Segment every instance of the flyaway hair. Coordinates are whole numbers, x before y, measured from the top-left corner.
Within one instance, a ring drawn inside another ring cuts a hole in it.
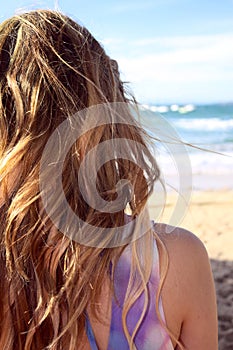
[[[104,279],[109,278],[113,290],[114,267],[126,245],[115,247],[96,247],[80,244],[57,229],[43,207],[39,183],[41,159],[45,146],[53,132],[65,121],[69,122],[74,114],[97,104],[126,103],[133,106],[134,102],[126,93],[124,85],[120,80],[117,63],[109,58],[102,47],[85,28],[64,15],[55,11],[39,10],[14,16],[0,25],[0,187],[1,191],[0,264],[0,348],[6,350],[52,349],[73,350],[78,349],[78,343],[85,331],[85,312],[89,304],[96,317],[98,317],[98,300]],[[93,226],[112,229],[124,225],[125,209],[129,207],[133,218],[138,216],[145,206],[154,184],[159,177],[159,169],[149,150],[150,139],[137,122],[129,125],[126,120],[133,119],[130,107],[126,114],[125,124],[120,123],[101,125],[93,128],[79,137],[73,144],[66,156],[63,167],[62,179],[63,189],[68,203],[76,215]],[[123,179],[128,181],[129,191],[125,190],[125,208],[109,214],[91,207],[85,201],[79,188],[78,175],[81,163],[89,151],[103,142],[112,139],[128,139],[140,146],[135,150],[128,148],[127,152],[134,157],[135,162],[122,158],[110,160],[98,170],[96,187],[104,200],[110,202],[116,198],[116,184]],[[129,334],[126,321],[127,313],[131,305],[142,293],[146,294],[144,312],[146,312],[148,297],[147,285],[152,267],[152,242],[155,234],[149,230],[146,234],[132,243],[132,256],[131,275],[123,312],[123,327],[131,349],[134,349],[134,337],[140,322],[133,334]],[[53,178],[46,178],[52,192],[58,180],[55,173]],[[54,211],[58,221],[62,219],[64,212],[59,211],[59,205]],[[134,188],[133,196],[129,196],[131,189],[130,184]],[[142,170],[136,163],[144,164]]]

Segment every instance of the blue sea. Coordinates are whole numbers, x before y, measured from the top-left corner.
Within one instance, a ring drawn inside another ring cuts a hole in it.
[[[221,189],[219,188],[233,189],[233,102],[226,104],[196,105],[191,104],[185,105],[167,105],[163,106],[147,105],[141,105],[141,112],[142,117],[145,126],[152,136],[162,140],[156,143],[156,156],[165,178],[175,186],[174,180],[175,174],[178,176],[184,171],[191,171],[184,168],[190,162],[192,175],[193,179],[194,189]],[[182,153],[187,153],[183,160],[179,161],[178,155]],[[174,143],[182,145],[180,148],[175,149]],[[191,146],[184,145],[182,143],[193,145]]]

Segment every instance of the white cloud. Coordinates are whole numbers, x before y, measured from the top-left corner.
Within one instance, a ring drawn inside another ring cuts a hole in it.
[[[179,85],[179,89],[185,91],[188,85],[192,95],[198,94],[197,87],[212,84],[216,84],[215,91],[216,96],[219,88],[219,99],[223,98],[225,94],[224,89],[224,84],[231,85],[233,91],[233,33],[223,35],[195,36],[167,38],[149,38],[123,44],[120,56],[118,47],[118,56],[117,58],[120,69],[124,74],[124,78],[132,82],[136,91],[147,91],[148,98],[152,97],[153,91],[149,95],[146,86],[155,86],[159,91],[159,85],[167,84],[174,87]],[[209,89],[209,94],[213,93],[213,89]],[[128,45],[126,50],[125,44]]]
[[[189,47],[198,46],[211,45],[209,44],[214,43],[217,41],[228,38],[232,40],[233,34],[233,33],[226,33],[228,34],[208,35],[197,35],[187,36],[159,37],[145,38],[137,40],[132,41],[131,43],[135,46],[145,46],[155,44],[166,47],[176,47],[174,48],[183,47]]]

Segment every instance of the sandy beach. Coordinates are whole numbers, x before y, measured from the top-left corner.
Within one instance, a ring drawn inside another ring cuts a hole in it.
[[[207,191],[193,192],[190,201],[186,206],[186,213],[181,214],[178,210],[178,214],[182,217],[178,225],[191,231],[199,237],[205,245],[209,255],[215,282],[217,296],[219,327],[219,350],[233,350],[233,190],[219,190],[217,191]],[[171,221],[171,216],[174,211],[177,195],[172,193],[167,196],[165,210],[159,220],[168,223]],[[152,218],[158,219],[156,202],[154,194],[150,201],[150,214]]]

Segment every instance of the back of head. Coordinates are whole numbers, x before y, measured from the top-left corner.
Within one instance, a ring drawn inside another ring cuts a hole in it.
[[[82,109],[101,102],[125,101],[115,62],[108,57],[101,46],[86,29],[60,13],[42,10],[16,16],[2,23],[0,29],[1,89],[1,111],[8,120],[8,137],[12,142],[24,132],[26,134],[25,126],[34,136],[45,132],[49,133],[68,115]],[[0,131],[3,132],[3,126]]]
[[[52,349],[76,349],[76,338],[84,331],[85,309],[91,299],[97,300],[101,287],[101,282],[113,261],[114,257],[119,257],[123,248],[107,249],[84,247],[66,237],[54,227],[53,223],[42,209],[39,181],[41,156],[48,140],[60,124],[79,111],[99,104],[124,103],[128,102],[119,74],[116,62],[110,59],[101,46],[86,29],[64,15],[54,11],[39,10],[15,16],[0,24],[0,173],[2,206],[0,210],[1,222],[1,282],[0,309],[2,317],[0,324],[0,347],[4,349],[42,349],[50,344]],[[94,147],[103,141],[118,138],[124,138],[135,141],[144,147],[143,152],[138,149],[135,155],[135,163],[138,158],[143,159],[144,169],[138,169],[138,165],[127,159],[114,159],[103,165],[98,173],[97,186],[104,199],[111,202],[114,198],[116,185],[122,179],[132,181],[135,189],[133,199],[126,198],[125,203],[129,203],[133,215],[137,215],[145,203],[155,181],[159,176],[159,171],[146,145],[146,135],[138,125],[127,125],[127,118],[125,124],[105,124],[89,130],[73,144],[65,160],[63,170],[63,186],[66,197],[74,212],[84,220],[110,228],[124,224],[124,208],[111,215],[93,209],[84,200],[78,187],[78,173],[82,159]],[[56,183],[56,173],[53,180],[48,178],[49,183]],[[8,288],[10,292],[9,297],[5,294]],[[135,151],[129,148],[129,154]],[[126,114],[131,118],[130,111]]]

